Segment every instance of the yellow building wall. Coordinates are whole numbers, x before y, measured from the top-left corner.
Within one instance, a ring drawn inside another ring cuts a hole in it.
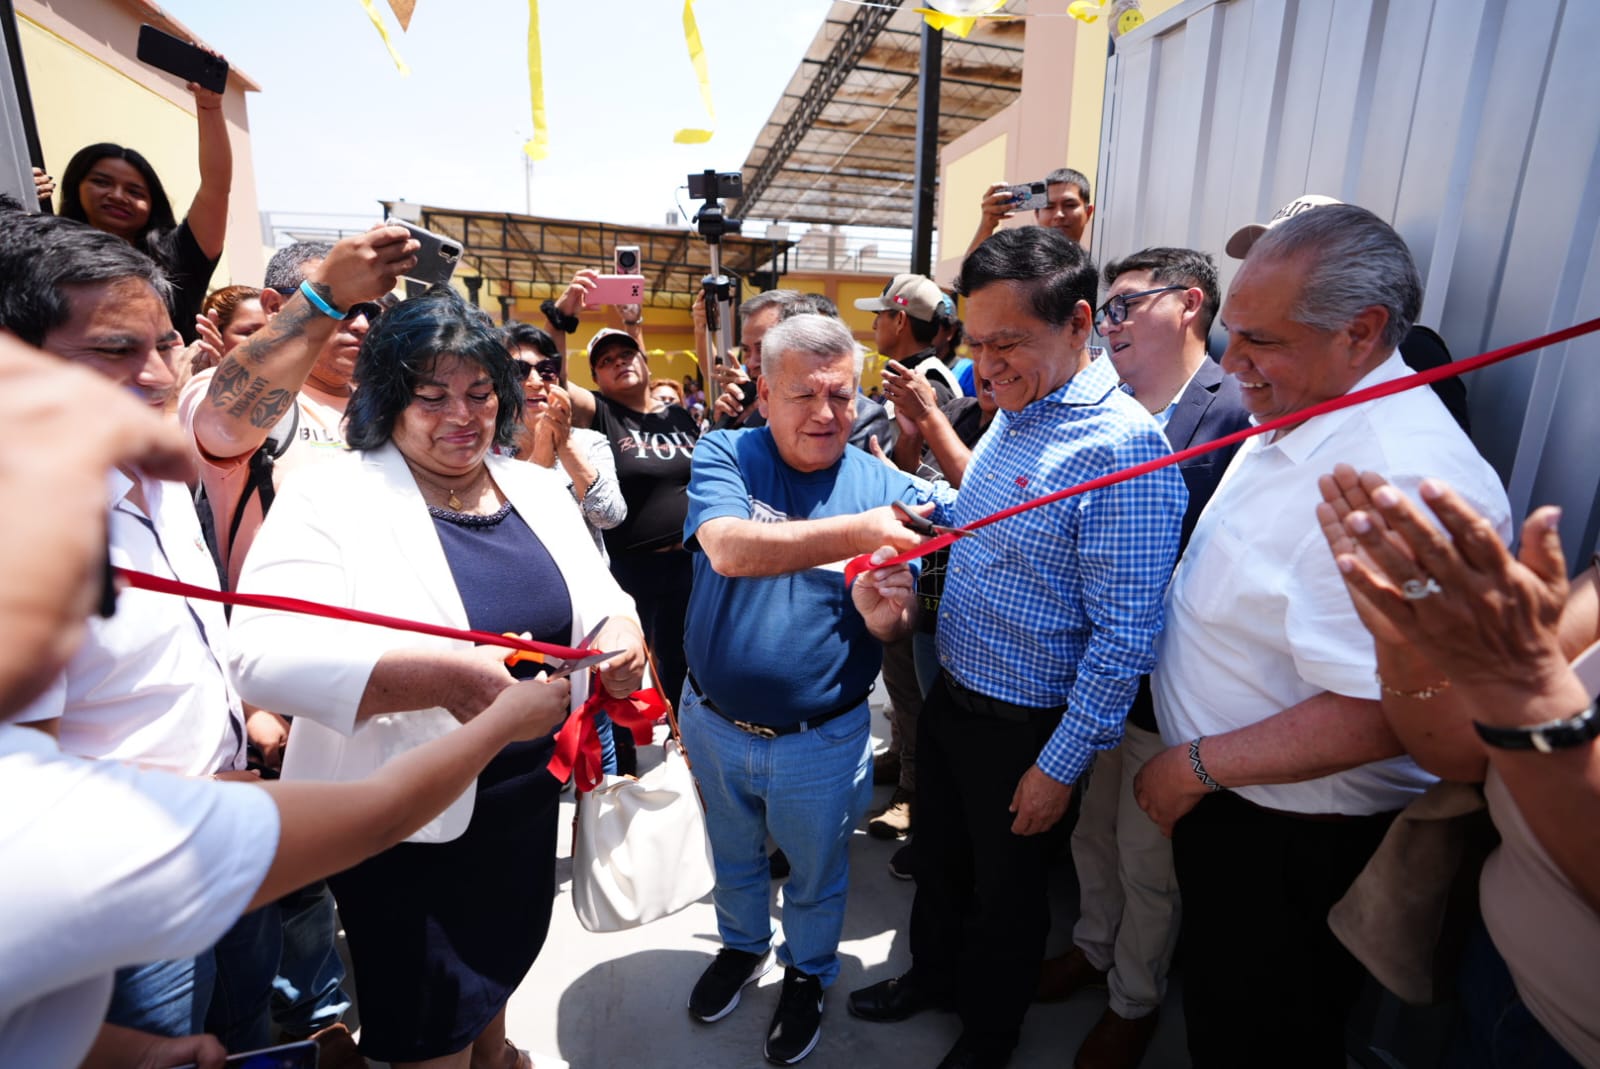
[[[939,249],[935,278],[947,287],[953,279],[979,221],[979,201],[984,188],[996,181],[1018,182],[1036,180],[1055,167],[1072,166],[1096,182],[1106,66],[1108,24],[1103,18],[1090,25],[1064,17],[1069,0],[1035,0],[1029,11],[1045,17],[1029,20],[1021,92],[1018,101],[944,147],[941,151]],[[1175,6],[1182,0],[1143,0],[1141,8],[1148,22]],[[1021,213],[1001,226],[1025,225],[1032,222],[1031,213]]]
[[[69,160],[81,148],[101,141],[131,146],[148,158],[162,181],[177,218],[182,219],[199,185],[197,131],[191,96],[176,79],[139,64],[134,56],[139,20],[124,5],[107,0],[53,1],[17,0],[19,37],[47,171],[59,180]],[[223,99],[235,163],[225,252],[211,281],[213,288],[237,282],[259,286],[264,268],[245,100],[247,80],[234,76]]]
[[[940,188],[942,200],[938,231],[943,239],[948,235],[948,244],[942,239],[940,244],[941,260],[964,253],[968,241],[977,228],[981,218],[980,202],[985,191],[992,183],[1003,180],[1007,172],[1007,157],[1010,138],[1004,131],[948,163],[941,178]]]

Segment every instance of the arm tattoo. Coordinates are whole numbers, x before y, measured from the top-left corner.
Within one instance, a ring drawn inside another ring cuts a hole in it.
[[[256,428],[272,428],[295,401],[295,394],[285,389],[277,389],[269,392],[254,405],[250,412],[250,423]]]
[[[261,369],[285,345],[302,339],[308,325],[320,314],[302,297],[292,299],[267,325],[244,342],[218,366],[208,392],[208,400],[213,407],[225,410],[231,417],[247,419],[256,428],[271,428],[293,402],[295,392],[282,387],[272,374],[252,376],[250,368]]]
[[[249,372],[238,363],[225,359],[215,372],[208,393],[208,399],[214,407],[227,408],[235,402],[249,380]]]

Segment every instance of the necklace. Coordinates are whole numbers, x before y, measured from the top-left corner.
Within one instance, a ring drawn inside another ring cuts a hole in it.
[[[447,495],[446,506],[452,511],[460,512],[463,508],[463,502],[459,495],[459,491],[473,492],[484,480],[488,474],[487,466],[482,466],[470,482],[458,490],[436,483],[422,475],[415,466],[408,464],[415,479],[420,483],[438,493]]]

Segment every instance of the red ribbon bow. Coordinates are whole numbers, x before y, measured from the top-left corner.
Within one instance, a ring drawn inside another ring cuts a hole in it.
[[[597,679],[591,679],[591,694],[581,708],[568,718],[556,735],[554,751],[548,765],[549,772],[563,783],[570,774],[579,793],[590,791],[600,784],[604,776],[601,760],[601,744],[594,718],[597,712],[608,714],[616,728],[631,730],[638,745],[648,745],[652,738],[654,726],[658,719],[669,711],[669,705],[657,689],[636,691],[624,698],[613,697],[605,691]]]

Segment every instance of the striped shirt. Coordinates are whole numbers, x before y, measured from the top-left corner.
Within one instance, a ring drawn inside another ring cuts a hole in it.
[[[1065,499],[985,528],[953,545],[937,630],[940,664],[963,685],[989,697],[1036,708],[1067,706],[1060,724],[1036,761],[1044,772],[1062,783],[1076,782],[1098,751],[1116,746],[1140,676],[1153,669],[1153,646],[1162,626],[1162,596],[1175,559],[1188,494],[1176,467],[1169,467],[1123,483]],[[1002,411],[974,452],[953,510],[938,521],[964,525],[993,512],[1171,452],[1155,419],[1117,386],[1117,373],[1108,359],[1096,359],[1055,392],[1017,412]]]

